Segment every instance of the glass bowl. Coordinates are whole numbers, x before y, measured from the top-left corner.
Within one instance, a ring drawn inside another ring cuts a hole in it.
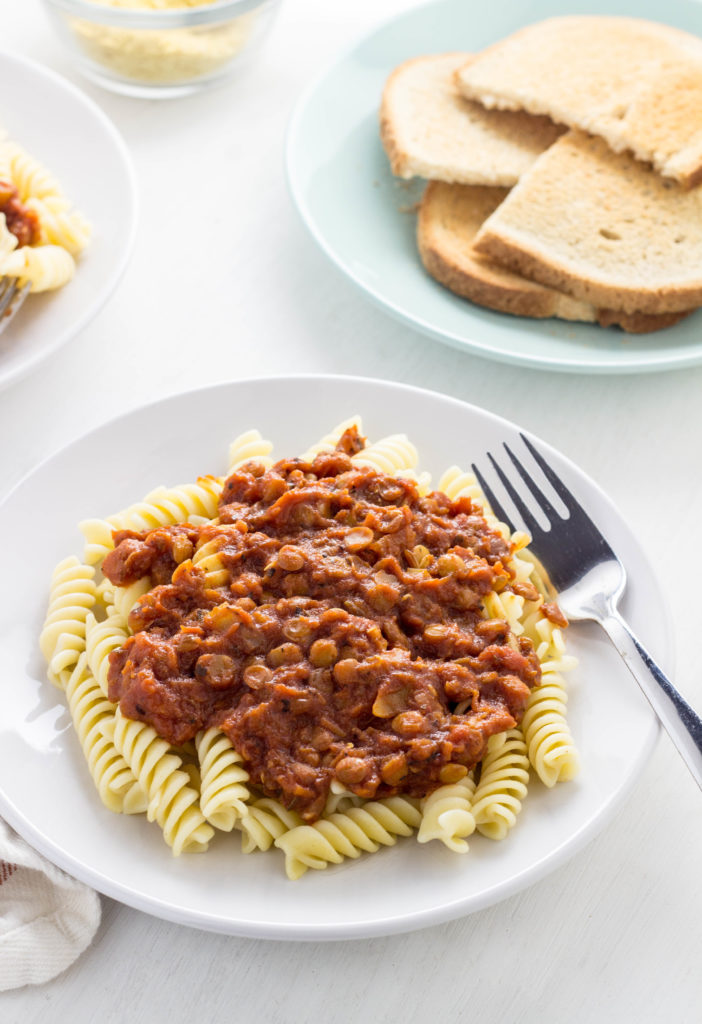
[[[223,80],[244,64],[258,48],[269,28],[281,0],[82,0],[42,0],[52,22],[71,52],[80,71],[99,85],[123,94],[149,98],[164,98],[187,94]]]

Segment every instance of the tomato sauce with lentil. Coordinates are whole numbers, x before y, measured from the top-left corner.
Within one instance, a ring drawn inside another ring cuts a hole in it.
[[[36,244],[40,238],[40,231],[39,218],[35,211],[28,208],[20,200],[17,188],[11,183],[0,179],[0,213],[5,215],[7,228],[16,238],[19,247]]]
[[[505,620],[485,618],[481,605],[488,592],[512,588],[508,542],[487,524],[479,507],[466,497],[453,501],[439,491],[421,497],[414,481],[391,477],[351,461],[363,443],[353,428],[345,433],[336,450],[308,461],[284,459],[269,469],[250,462],[231,474],[223,488],[217,521],[203,525],[186,524],[143,532],[117,531],[102,571],[114,585],[125,586],[149,576],[151,587],[129,615],[133,635],[109,657],[109,694],[126,716],[148,723],[168,742],[180,745],[211,725],[223,730],[242,757],[254,783],[311,822],[321,816],[333,781],[367,800],[402,793],[421,798],[443,783],[459,781],[484,756],[489,737],[520,722],[531,688],[540,681],[540,667],[529,638],[514,638]],[[203,546],[217,558],[197,564]]]

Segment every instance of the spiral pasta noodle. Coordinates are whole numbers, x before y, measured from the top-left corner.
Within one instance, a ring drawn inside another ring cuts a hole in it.
[[[199,809],[199,794],[189,783],[189,776],[181,767],[181,759],[170,751],[169,745],[157,735],[154,729],[139,722],[125,718],[118,707],[113,718],[103,724],[103,730],[124,758],[145,791],[148,799],[147,816],[149,821],[156,821],[161,828],[166,841],[176,855],[186,852],[205,852],[214,832]]]
[[[40,292],[57,289],[68,283],[73,278],[75,271],[75,262],[70,252],[59,245],[48,244],[36,247],[24,246],[16,249],[4,259],[0,269],[4,276],[19,278],[21,284],[29,282],[31,291]]]
[[[501,593],[491,592],[483,598],[484,617],[491,619],[501,619],[507,622],[512,633],[516,636],[520,636],[524,631],[522,620],[524,605],[524,598],[512,592],[505,591]]]
[[[64,198],[57,196],[49,196],[45,198],[30,197],[25,206],[37,214],[41,230],[41,244],[60,246],[67,250],[73,257],[77,257],[88,245],[91,235],[91,226],[82,214],[70,209],[70,205]]]
[[[62,191],[58,182],[48,169],[16,142],[6,139],[0,145],[0,175],[17,187],[20,200],[26,202],[31,199],[43,199],[61,197]]]
[[[443,472],[438,482],[437,488],[453,500],[457,500],[462,497],[468,497],[483,508],[486,520],[495,528],[499,529],[504,536],[508,535],[509,531],[505,524],[501,524],[494,515],[488,504],[477,479],[474,473],[463,470],[454,464]]]
[[[293,829],[302,825],[303,821],[299,814],[285,808],[276,800],[265,796],[248,805],[248,813],[235,822],[235,827],[242,832],[242,852],[248,854],[257,850],[267,851],[279,837]]]
[[[213,539],[212,541],[206,542],[198,547],[193,555],[192,564],[202,571],[205,575],[207,585],[214,588],[226,582],[228,575],[221,557],[221,543],[219,539]]]
[[[3,213],[0,231],[0,277],[17,278],[21,288],[28,284],[31,291],[40,292],[61,288],[73,278],[76,268],[75,259],[85,250],[90,238],[91,226],[84,216],[72,208],[52,173],[39,161],[14,141],[5,139],[0,144],[0,180],[10,186],[13,198],[20,202],[20,230],[13,226],[16,235],[8,230],[6,218]]]
[[[352,457],[352,461],[359,465],[369,466],[383,473],[394,475],[398,475],[403,471],[413,470],[417,466],[418,460],[418,455],[415,447],[404,434],[395,434],[383,438],[377,442],[368,446]]]
[[[579,759],[566,719],[567,696],[562,675],[555,671],[543,672],[541,685],[534,689],[530,696],[521,726],[525,740],[530,763],[543,783],[550,788],[558,782],[570,781],[578,773]]]
[[[464,778],[453,784],[447,784],[438,788],[420,803],[422,815],[417,836],[418,842],[424,843],[437,838],[453,852],[464,853],[468,851],[468,845],[464,840],[475,831],[475,820],[472,809],[472,801],[476,786],[471,772]]]
[[[363,852],[376,852],[381,845],[393,846],[399,836],[407,837],[420,825],[421,815],[416,802],[407,797],[394,796],[382,800],[366,802],[363,806],[349,808],[343,812],[337,812],[310,825],[302,825],[287,832],[275,840],[275,846],[283,850],[286,857],[286,875],[293,881],[310,869],[324,869],[331,863],[339,863],[346,858],[357,858]]]
[[[87,519],[79,522],[79,529],[83,533],[85,540],[83,555],[84,561],[89,565],[98,565],[114,546],[112,534],[114,528],[107,520],[93,519]]]
[[[102,730],[102,726],[114,716],[115,706],[108,701],[86,667],[86,657],[84,653],[78,660],[67,682],[66,695],[75,730],[101,801],[110,810],[117,813],[140,813],[146,810],[147,805],[146,794],[122,756]]]
[[[273,461],[271,457],[273,446],[271,442],[264,439],[258,430],[251,430],[239,435],[231,444],[229,450],[229,462],[228,475],[247,462],[254,460],[267,468],[271,466]]]
[[[84,556],[87,563],[93,565],[101,561],[113,548],[112,531],[129,529],[137,532],[184,522],[199,523],[215,518],[222,486],[222,478],[207,476],[198,478],[197,483],[180,485],[173,488],[160,487],[151,492],[142,502],[135,503],[121,512],[103,519],[87,519],[80,522],[79,527],[86,541]]]
[[[558,661],[561,671],[571,670],[576,665],[576,660],[566,654],[562,629],[548,620],[538,607],[532,612],[527,611],[523,620],[524,633],[533,641],[537,656],[543,665],[551,661]]]
[[[242,759],[229,740],[219,729],[211,728],[197,734],[195,741],[200,771],[200,808],[205,819],[216,828],[225,831],[231,831],[237,820],[249,813],[246,804],[250,796],[247,784],[249,776],[242,766]]]
[[[113,613],[103,620],[99,622],[91,611],[86,618],[86,631],[85,646],[88,665],[93,676],[104,696],[108,697],[108,682],[109,656],[112,651],[122,646],[129,634],[122,616],[118,613]]]
[[[331,784],[324,810],[323,817],[327,817],[336,812],[345,810],[352,806],[357,806],[363,803],[362,799],[349,791],[334,778]]]
[[[115,619],[120,619],[126,624],[130,613],[141,597],[145,595],[151,587],[151,581],[149,577],[145,577],[132,584],[122,587],[106,587],[103,593],[103,597],[108,598],[113,610]]]
[[[184,522],[198,523],[210,520],[216,516],[218,503],[222,487],[222,479],[209,476],[199,478],[195,484],[182,484],[174,488],[159,487],[146,496],[144,501],[131,506],[119,515],[108,519],[116,529],[130,529],[136,531],[143,531]]]
[[[94,569],[80,563],[76,557],[71,556],[59,562],[52,576],[47,614],[39,640],[40,649],[48,664],[48,675],[51,682],[63,689],[70,673],[85,647],[86,621],[89,613],[95,604],[97,596]]]
[[[472,810],[477,830],[486,837],[497,840],[504,839],[515,823],[527,791],[529,761],[526,755],[526,745],[519,729],[513,729],[491,737],[488,743],[488,751],[482,762],[480,778],[473,797]]]
[[[319,454],[333,451],[346,430],[355,427],[361,435],[362,431],[362,421],[360,416],[353,416],[337,424],[329,433],[325,435],[312,445],[300,456],[303,461],[311,461]]]
[[[402,479],[408,479],[412,481],[416,484],[418,491],[421,496],[427,495],[431,489],[431,474],[425,471],[420,472],[411,468],[403,470],[399,470],[396,475]]]

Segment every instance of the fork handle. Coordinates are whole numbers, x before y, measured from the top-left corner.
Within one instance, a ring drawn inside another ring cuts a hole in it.
[[[607,633],[642,690],[680,753],[698,784],[702,789],[702,720],[671,683],[616,609],[609,607],[607,614],[597,619]]]

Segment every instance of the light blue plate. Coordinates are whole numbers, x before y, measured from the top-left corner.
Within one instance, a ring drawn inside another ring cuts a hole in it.
[[[565,13],[620,14],[660,21],[702,35],[702,4],[697,0],[669,0],[665,4],[648,0],[594,0],[565,9],[562,0],[538,0],[522,5],[510,0],[493,0],[485,6],[464,0],[445,0],[410,10],[368,35],[314,83],[301,99],[290,126],[287,150],[287,169],[292,196],[309,230],[327,255],[356,284],[389,313],[432,338],[499,361],[568,372],[613,373],[638,372],[685,367],[702,362],[702,311],[669,330],[636,337],[611,329],[552,320],[530,320],[486,311],[448,292],[424,272],[416,250],[414,205],[422,193],[423,181],[402,182],[392,177],[378,135],[378,108],[385,79],[397,64],[417,55],[460,49],[476,51],[530,22]]]

